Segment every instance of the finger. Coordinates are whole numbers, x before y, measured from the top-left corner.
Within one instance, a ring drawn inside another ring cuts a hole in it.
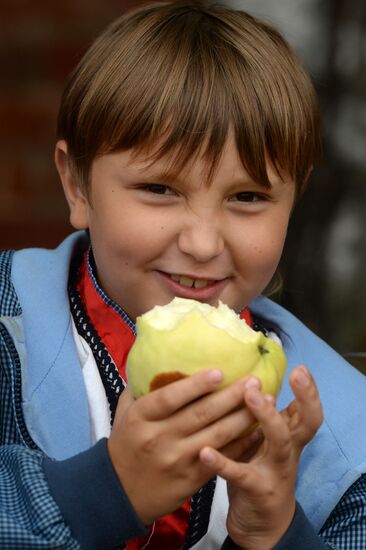
[[[242,438],[249,434],[251,429],[254,425],[255,419],[247,408],[241,406],[241,408],[234,411],[219,419],[215,422],[204,427],[200,430],[188,436],[184,435],[186,443],[193,449],[193,452],[198,453],[203,446],[210,446],[219,449],[239,438]]]
[[[223,375],[221,371],[217,369],[206,369],[198,373],[180,380],[173,382],[146,395],[138,400],[140,411],[143,417],[147,420],[160,420],[166,418],[184,406],[193,401],[216,389],[220,382],[222,381]]]
[[[296,399],[292,402],[288,408],[288,413],[290,420],[290,429],[294,437],[299,445],[303,446],[312,439],[322,423],[323,417],[322,407],[318,391],[314,380],[309,371],[303,366],[299,366],[291,373],[290,380],[290,384]]]
[[[123,391],[118,400],[116,412],[116,419],[124,413],[135,400],[130,390],[126,387]]]
[[[199,457],[202,463],[211,471],[213,475],[217,475],[234,485],[249,493],[254,492],[259,485],[260,481],[258,473],[255,468],[252,468],[251,465],[239,462],[236,462],[226,457],[215,449],[209,447],[205,447],[199,452]]]
[[[264,439],[262,430],[260,428],[256,428],[248,435],[242,438],[237,439],[231,442],[222,448],[218,449],[220,453],[230,459],[243,462],[248,462],[256,454]]]
[[[248,409],[257,420],[263,432],[266,444],[266,454],[273,463],[280,465],[287,461],[292,454],[293,448],[290,431],[288,424],[280,413],[276,409],[270,400],[266,400],[264,395],[253,389],[249,389],[245,394],[245,399]]]
[[[237,409],[243,413],[245,407],[244,398],[244,393],[247,388],[252,387],[260,389],[260,381],[254,377],[249,377],[238,381],[223,389],[217,392],[214,392],[197,401],[177,414],[174,420],[177,431],[184,436],[188,436],[197,433],[209,426],[209,430],[205,433],[211,433],[217,431],[224,432],[226,439],[220,439],[220,444],[206,442],[207,445],[211,445],[216,448],[227,443],[230,439],[244,434],[245,430],[249,428],[253,421],[253,417],[247,411],[243,414],[234,416],[230,418],[226,415]],[[237,420],[232,424],[230,423],[234,420]],[[222,423],[218,422],[222,419]]]
[[[276,400],[274,396],[269,394],[264,395],[264,397],[266,401],[274,406],[276,405]]]

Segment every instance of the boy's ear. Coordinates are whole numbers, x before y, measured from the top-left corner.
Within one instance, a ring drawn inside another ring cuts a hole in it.
[[[55,162],[57,170],[59,174],[70,211],[70,224],[76,229],[87,229],[89,225],[88,220],[88,209],[90,206],[87,198],[80,188],[79,184],[75,176],[71,167],[68,155],[68,149],[66,141],[61,140],[56,143],[55,152]]]

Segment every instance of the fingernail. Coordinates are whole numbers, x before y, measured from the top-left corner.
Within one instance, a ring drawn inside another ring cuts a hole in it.
[[[223,377],[223,372],[218,369],[214,369],[209,372],[209,378],[212,383],[217,384],[221,382]]]
[[[298,387],[305,387],[309,385],[310,381],[310,380],[304,368],[300,368],[296,371],[295,378],[295,382]]]
[[[213,452],[209,449],[204,449],[201,454],[201,460],[208,464],[211,464],[215,462],[215,456]]]
[[[264,397],[265,401],[268,403],[269,403],[274,406],[276,405],[276,400],[274,396],[269,394],[266,394]]]
[[[250,394],[249,394],[246,399],[252,405],[260,407],[264,402],[264,398],[263,395],[259,392],[254,392]]]
[[[260,381],[259,382],[258,378],[252,377],[245,381],[244,385],[244,389],[246,390],[252,388],[258,389],[259,390],[261,386]]]

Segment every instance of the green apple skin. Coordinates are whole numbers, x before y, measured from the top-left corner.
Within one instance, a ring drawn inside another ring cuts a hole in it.
[[[164,373],[181,378],[194,374],[205,368],[219,368],[224,374],[223,380],[217,389],[224,388],[236,380],[251,375],[258,377],[262,384],[262,392],[276,396],[281,387],[287,364],[286,356],[280,345],[260,332],[255,333],[255,339],[251,338],[246,343],[231,336],[226,331],[207,322],[200,313],[193,311],[183,319],[174,329],[166,330],[157,329],[144,320],[143,316],[138,318],[136,324],[137,337],[129,353],[127,364],[127,377],[129,387],[136,398],[148,393],[154,388],[154,378]]]

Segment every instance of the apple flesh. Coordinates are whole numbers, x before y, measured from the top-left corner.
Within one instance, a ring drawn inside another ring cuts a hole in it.
[[[205,368],[219,368],[224,374],[223,380],[217,389],[222,388],[243,377],[253,375],[261,380],[263,392],[276,396],[280,390],[287,363],[285,353],[280,345],[260,332],[255,331],[229,307],[220,302],[218,308],[193,300],[175,298],[165,306],[156,306],[151,310],[137,318],[136,325],[137,337],[129,353],[127,364],[127,374],[128,384],[133,394],[137,398],[173,381],[189,376]]]

